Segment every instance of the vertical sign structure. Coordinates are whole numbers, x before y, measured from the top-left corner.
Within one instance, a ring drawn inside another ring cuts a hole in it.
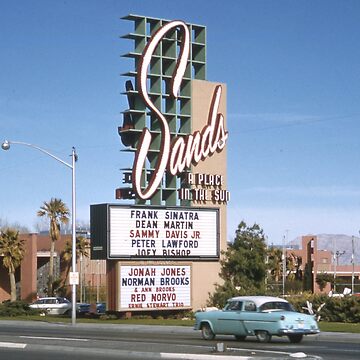
[[[179,92],[174,97],[171,93],[175,72],[181,51],[184,47],[184,31],[179,27],[171,28],[160,40],[153,52],[147,73],[147,91],[150,99],[154,105],[166,118],[171,138],[188,136],[191,132],[191,79],[205,80],[206,72],[206,27],[187,23],[189,34],[189,55],[186,61],[186,68],[180,84]],[[167,25],[170,21],[134,15],[130,15],[123,18],[134,22],[134,31],[122,37],[134,41],[134,51],[128,53],[123,56],[133,59],[135,71],[128,72],[123,75],[131,79],[126,82],[126,95],[128,99],[129,109],[123,112],[124,116],[123,126],[118,128],[123,144],[132,151],[136,152],[144,128],[148,128],[152,136],[150,147],[141,176],[141,187],[146,188],[153,177],[159,161],[159,157],[164,155],[160,151],[164,136],[158,114],[149,110],[140,94],[139,73],[143,59],[143,55],[151,38],[162,28]],[[117,189],[116,198],[135,198],[136,203],[140,204],[149,203],[153,205],[190,205],[189,200],[178,200],[177,192],[181,185],[181,181],[179,177],[166,171],[154,194],[148,201],[135,197],[134,189],[130,186]],[[133,183],[132,174],[133,168],[123,169],[124,175],[123,182],[129,184]]]
[[[228,137],[226,126],[226,85],[206,81],[206,27],[198,25],[189,24],[179,20],[171,21],[128,14],[124,19],[133,22],[133,31],[122,37],[133,41],[134,49],[123,56],[133,61],[133,70],[123,74],[127,79],[124,88],[129,107],[123,113],[123,124],[117,129],[126,151],[134,153],[133,167],[123,169],[123,185],[116,190],[116,199],[134,200],[135,213],[115,207],[108,213],[109,204],[93,205],[91,209],[92,258],[108,258],[108,298],[109,308],[114,310],[135,309],[142,310],[199,307],[205,306],[209,292],[213,291],[220,269],[219,254],[226,249],[226,205],[231,196],[226,189],[226,144]],[[166,217],[197,213],[200,218],[186,221],[188,228],[182,228],[182,223]],[[162,290],[163,274],[174,274],[166,277],[171,282]],[[141,216],[152,213],[158,217],[149,221]],[[131,261],[131,265],[116,260]]]

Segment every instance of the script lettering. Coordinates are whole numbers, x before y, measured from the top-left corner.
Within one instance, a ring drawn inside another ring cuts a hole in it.
[[[175,28],[179,28],[182,33],[182,38],[180,52],[170,85],[171,96],[177,97],[185,71],[190,51],[190,35],[189,30],[185,23],[181,21],[172,21],[159,29],[153,36],[147,44],[139,64],[138,78],[139,92],[148,108],[154,113],[159,121],[161,133],[160,151],[155,168],[145,189],[141,189],[141,182],[142,176],[152,139],[151,131],[147,128],[144,128],[138,144],[132,172],[133,186],[135,192],[138,197],[145,200],[151,198],[157,189],[161,182],[166,169],[173,175],[181,173],[192,164],[196,165],[200,160],[204,160],[213,154],[217,151],[221,151],[225,146],[228,137],[228,133],[225,128],[224,119],[223,115],[218,112],[222,92],[222,88],[219,84],[214,91],[208,117],[208,123],[201,131],[197,131],[184,137],[178,136],[171,142],[169,126],[165,117],[152,101],[148,93],[147,86],[147,75],[152,56],[155,50],[166,33]]]

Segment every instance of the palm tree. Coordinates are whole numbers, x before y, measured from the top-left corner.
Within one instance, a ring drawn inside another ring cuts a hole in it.
[[[277,283],[282,275],[282,250],[278,248],[276,248],[272,246],[272,247],[268,248],[268,266],[271,273],[271,275],[275,282]]]
[[[51,198],[50,202],[44,202],[40,209],[37,213],[38,216],[42,217],[46,216],[50,221],[50,236],[51,240],[50,257],[49,265],[48,288],[48,297],[53,295],[54,260],[53,258],[55,250],[55,243],[60,237],[60,224],[64,224],[68,223],[69,219],[69,210],[65,203],[60,199],[55,198]]]
[[[3,263],[4,267],[8,269],[9,277],[10,281],[11,295],[11,302],[16,301],[16,292],[15,271],[20,265],[25,253],[24,240],[19,239],[19,232],[15,230],[9,228],[0,233],[0,254],[3,258]]]
[[[85,237],[81,236],[77,236],[76,239],[76,256],[77,260],[80,256],[89,257],[89,246],[90,246],[89,242]],[[72,243],[71,241],[67,241],[65,245],[65,247],[62,253],[62,256],[63,260],[67,262],[66,277],[65,275],[64,282],[64,286],[69,273],[72,261]]]

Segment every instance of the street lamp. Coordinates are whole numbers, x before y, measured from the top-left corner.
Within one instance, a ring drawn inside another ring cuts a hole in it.
[[[56,160],[66,166],[72,170],[72,270],[74,274],[76,271],[76,219],[76,197],[75,168],[76,170],[75,164],[77,160],[77,155],[74,147],[72,147],[72,163],[70,164],[66,162],[42,148],[38,146],[29,143],[17,141],[11,141],[5,140],[1,146],[3,150],[9,150],[11,144],[17,144],[27,146],[38,150]],[[76,281],[71,281],[72,285],[72,325],[76,325]]]

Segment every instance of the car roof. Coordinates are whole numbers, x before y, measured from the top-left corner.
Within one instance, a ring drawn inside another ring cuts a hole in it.
[[[287,303],[288,301],[284,299],[278,297],[266,296],[237,296],[239,297],[234,297],[227,300],[230,301],[253,301],[256,305],[257,307],[260,306],[265,303],[270,302],[275,302],[273,301],[279,302],[283,302]]]
[[[65,299],[67,298],[61,297],[41,297],[37,300],[53,299]]]

